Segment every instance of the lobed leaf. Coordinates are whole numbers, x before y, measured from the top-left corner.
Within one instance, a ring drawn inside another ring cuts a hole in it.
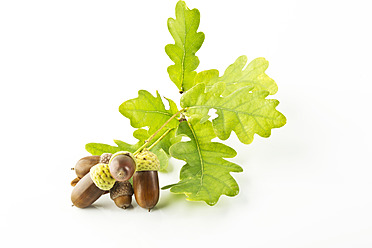
[[[204,83],[200,83],[184,94],[181,99],[181,106],[187,109],[186,116],[196,116],[200,119],[206,119],[210,109],[216,109],[218,117],[213,120],[213,127],[218,137],[222,140],[228,139],[233,130],[241,142],[247,144],[252,143],[254,134],[258,134],[262,137],[269,137],[271,134],[271,129],[282,127],[286,122],[286,117],[275,108],[280,102],[273,99],[265,99],[269,95],[269,91],[256,91],[252,92],[253,87],[249,86],[241,88],[224,97],[220,95],[226,90],[225,83],[216,83],[210,90],[206,92],[206,87]]]
[[[170,151],[171,155],[177,159],[183,160],[187,163],[182,167],[180,174],[180,182],[162,188],[165,189],[170,188],[170,192],[187,195],[187,200],[194,201],[204,201],[209,205],[215,205],[221,195],[234,196],[239,193],[239,186],[229,172],[242,172],[242,168],[238,165],[223,159],[237,156],[235,150],[230,147],[218,142],[210,142],[215,136],[210,120],[200,124],[200,120],[191,118],[191,121],[183,121],[178,128],[177,134],[189,137],[190,141],[177,143],[171,146]]]
[[[184,1],[179,1],[176,6],[176,19],[170,18],[168,20],[168,28],[176,44],[168,44],[165,48],[166,53],[175,64],[168,67],[168,73],[171,80],[173,81],[180,91],[186,91],[194,86],[194,80],[197,73],[195,71],[199,64],[199,60],[195,53],[200,49],[205,37],[203,32],[197,32],[200,21],[200,12],[196,9],[189,10]]]
[[[263,58],[257,58],[252,61],[246,66],[247,60],[247,56],[240,56],[237,60],[226,69],[223,76],[219,77],[219,71],[214,69],[203,71],[198,73],[195,79],[195,84],[201,83],[205,83],[207,91],[211,89],[213,85],[219,82],[224,82],[226,86],[225,90],[222,94],[222,96],[226,96],[239,89],[248,86],[252,87],[252,91],[257,91],[266,90],[272,95],[276,94],[278,89],[277,85],[274,80],[269,77],[265,72],[269,64],[267,60]]]

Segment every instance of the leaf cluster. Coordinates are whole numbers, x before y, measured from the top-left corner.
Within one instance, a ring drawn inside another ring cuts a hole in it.
[[[132,135],[139,141],[135,144],[130,144],[114,139],[116,146],[97,143],[90,143],[86,145],[87,151],[96,156],[106,152],[112,153],[123,150],[133,152],[148,146],[159,157],[162,172],[166,170],[170,156],[186,162],[181,169],[179,182],[163,187],[174,193],[186,195],[186,199],[193,201],[203,201],[210,205],[216,204],[221,195],[234,196],[239,193],[239,186],[230,173],[244,171],[240,166],[227,160],[236,156],[236,150],[220,142],[212,142],[216,137],[222,141],[228,139],[233,131],[243,144],[250,144],[256,134],[262,137],[270,137],[272,129],[282,127],[286,122],[285,116],[276,109],[280,101],[266,98],[276,93],[278,89],[277,84],[265,72],[268,67],[268,61],[263,58],[257,58],[248,63],[247,56],[241,56],[225,70],[221,77],[218,70],[214,69],[198,72],[196,70],[200,62],[195,54],[201,47],[204,40],[204,33],[198,31],[200,20],[200,12],[196,9],[190,10],[183,1],[179,1],[176,6],[176,19],[168,18],[168,28],[174,40],[175,44],[168,44],[165,48],[166,53],[175,64],[168,66],[168,73],[171,80],[182,94],[180,102],[180,110],[175,102],[167,98],[170,108],[166,108],[158,92],[154,96],[146,90],[139,90],[138,97],[126,101],[120,105],[119,112],[130,120],[130,124],[135,130]],[[213,119],[209,116],[210,110],[216,110],[217,117]],[[188,137],[190,141],[181,141],[182,136]]]

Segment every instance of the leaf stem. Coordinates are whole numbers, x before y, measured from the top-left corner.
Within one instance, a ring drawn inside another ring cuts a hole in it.
[[[167,120],[159,129],[152,134],[138,150],[133,153],[133,155],[134,155],[138,154],[141,150],[147,147],[147,146],[156,135],[172,120],[180,114],[186,110],[187,109],[181,109]],[[154,144],[152,144],[150,149],[152,148],[166,136],[172,129],[168,129]]]
[[[147,148],[150,150],[162,140],[173,128],[171,129],[169,129],[162,135],[149,147]]]
[[[185,111],[185,109],[182,109],[176,113],[165,122],[158,130],[154,132],[154,134],[150,136],[148,140],[145,142],[148,143],[163,129],[170,121],[176,117],[181,113]]]
[[[133,157],[134,156],[144,149],[147,145],[147,142],[144,143],[144,144],[133,153]]]

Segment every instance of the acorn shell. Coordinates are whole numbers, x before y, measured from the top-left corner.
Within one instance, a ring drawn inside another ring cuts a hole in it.
[[[158,202],[160,193],[158,177],[158,171],[138,171],[134,173],[133,180],[133,185],[134,193],[137,204],[141,207],[149,210],[153,208]]]
[[[88,156],[80,159],[76,164],[74,168],[74,170],[78,178],[82,178],[87,174],[88,174],[90,170],[94,165],[98,164],[100,160],[100,156]]]
[[[92,180],[89,174],[87,174],[77,183],[73,190],[71,194],[71,200],[74,206],[78,207],[79,208],[84,208],[89,206],[95,202],[101,195],[105,193],[106,192],[102,190],[97,187]]]
[[[128,152],[119,152],[114,154],[111,158],[109,162],[109,166],[110,172],[113,178],[117,181],[126,181],[130,179],[133,175],[136,169],[136,161],[134,157]]]

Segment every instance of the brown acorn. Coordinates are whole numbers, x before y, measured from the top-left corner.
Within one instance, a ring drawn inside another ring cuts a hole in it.
[[[131,153],[122,151],[114,154],[111,158],[109,162],[110,174],[111,172],[112,177],[117,181],[126,181],[130,179],[133,175],[136,169],[136,164],[135,160],[132,156]]]
[[[79,208],[84,208],[89,206],[97,200],[101,195],[105,193],[105,191],[98,188],[95,184],[91,178],[90,174],[88,173],[77,183],[72,192],[71,196],[71,200],[74,206],[78,207]]]
[[[137,170],[134,174],[133,179],[133,187],[136,201],[138,205],[150,211],[158,202],[160,193],[158,177],[158,171],[160,167],[160,163],[156,155],[145,148],[143,151],[135,156],[137,166]]]
[[[74,168],[76,174],[78,178],[82,178],[88,173],[89,173],[91,167],[92,167],[100,162],[100,156],[86,156],[88,157],[81,158],[76,164]]]
[[[99,163],[103,163],[108,164],[109,161],[112,155],[111,153],[104,153],[100,156],[88,156],[81,159],[80,159],[72,170],[75,170],[75,172],[77,176],[78,177],[71,181],[71,186],[75,186],[79,180],[87,174],[93,166]]]
[[[156,171],[136,171],[133,177],[133,185],[135,197],[137,204],[143,208],[150,210],[155,207],[159,199],[160,189],[159,191],[158,172]]]
[[[114,185],[110,190],[110,198],[114,201],[116,205],[120,208],[126,209],[126,208],[130,207],[132,201],[133,189],[131,183],[128,181],[117,181]]]

